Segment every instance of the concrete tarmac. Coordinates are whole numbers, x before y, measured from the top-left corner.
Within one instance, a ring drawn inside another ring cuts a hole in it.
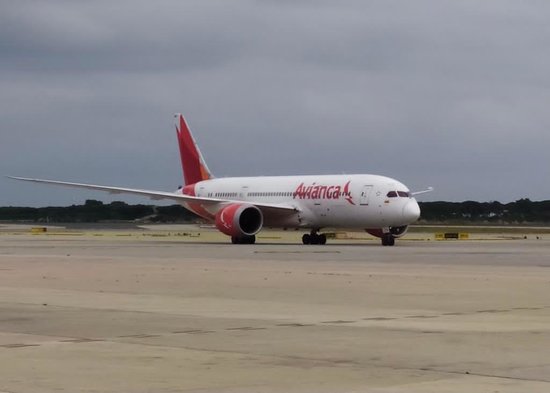
[[[533,237],[461,241],[428,241],[429,235],[398,241],[396,247],[382,247],[375,241],[332,240],[325,246],[301,246],[298,233],[265,232],[262,245],[230,245],[225,238],[207,229],[164,227],[151,230],[87,231],[62,231],[31,235],[26,227],[0,227],[0,392],[475,392],[550,392],[550,241]]]

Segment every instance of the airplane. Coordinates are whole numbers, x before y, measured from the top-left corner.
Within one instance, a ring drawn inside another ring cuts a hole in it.
[[[254,244],[258,233],[265,227],[291,229],[310,229],[302,237],[303,245],[324,245],[328,241],[325,233],[319,233],[322,228],[355,228],[363,230],[380,239],[383,246],[394,246],[396,238],[404,236],[410,224],[415,222],[420,216],[420,208],[414,196],[432,191],[432,187],[422,191],[412,192],[402,183],[389,177],[368,174],[244,177],[214,178],[207,165],[183,116],[176,113],[176,131],[183,173],[184,185],[174,192],[168,192],[107,186],[52,180],[7,176],[12,179],[24,181],[104,191],[114,194],[132,194],[148,197],[154,200],[166,199],[174,201],[211,223],[223,234],[230,236],[233,244]]]

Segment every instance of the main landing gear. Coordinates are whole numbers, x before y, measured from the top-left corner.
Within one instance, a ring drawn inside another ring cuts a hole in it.
[[[325,234],[319,234],[318,235],[317,230],[312,230],[310,234],[304,234],[302,238],[302,241],[304,245],[322,245],[326,244],[327,238]]]
[[[256,240],[256,236],[254,235],[250,235],[252,236],[245,236],[241,237],[233,236],[231,238],[232,244],[254,244]]]
[[[388,232],[389,233],[383,233],[381,240],[383,246],[394,246],[395,242],[395,239],[392,234]]]

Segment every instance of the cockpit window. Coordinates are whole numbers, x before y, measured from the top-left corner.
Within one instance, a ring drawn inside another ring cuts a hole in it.
[[[409,198],[411,197],[411,194],[409,192],[401,191],[391,191],[387,193],[387,197],[390,198],[402,197]]]

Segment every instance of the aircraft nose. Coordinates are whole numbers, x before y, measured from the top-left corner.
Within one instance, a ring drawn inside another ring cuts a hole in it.
[[[415,199],[412,199],[407,202],[403,208],[403,217],[406,221],[411,223],[417,221],[420,216],[420,209],[418,204]]]

